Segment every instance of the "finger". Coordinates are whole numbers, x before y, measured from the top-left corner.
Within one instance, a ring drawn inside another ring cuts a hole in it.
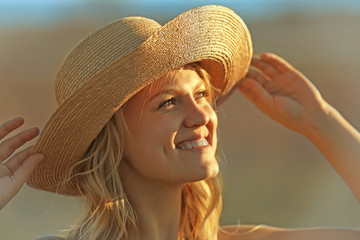
[[[251,64],[257,68],[266,75],[271,78],[275,78],[279,74],[275,68],[270,64],[264,61],[258,56],[253,56],[251,62]]]
[[[281,74],[288,71],[293,69],[293,68],[287,61],[280,57],[274,54],[270,53],[265,53],[261,54],[261,60],[263,60],[265,62],[270,64]]]
[[[264,86],[265,85],[271,80],[265,76],[260,72],[252,68],[251,67],[246,75],[246,78],[250,78],[258,82],[262,85]]]
[[[8,158],[16,149],[20,147],[28,141],[29,141],[36,137],[39,133],[39,129],[37,128],[32,128],[21,132],[14,136],[6,140],[0,144],[0,161],[2,162]]]
[[[24,164],[20,165],[14,173],[12,177],[16,189],[20,189],[23,184],[24,184],[26,180],[30,175],[38,164],[43,160],[44,156],[41,154],[34,154],[30,156],[22,163]]]
[[[34,146],[31,146],[22,151],[17,153],[9,159],[8,160],[4,162],[4,165],[12,172],[10,173],[14,173],[16,170],[29,156],[33,147]]]
[[[270,104],[273,102],[273,98],[271,94],[265,89],[262,86],[262,85],[255,81],[249,78],[246,78],[242,80],[241,84],[239,84],[239,90],[252,102],[262,111],[265,113],[270,109],[272,105]]]
[[[19,117],[12,119],[0,125],[0,141],[3,138],[12,131],[19,127],[24,123],[24,119],[20,117]]]
[[[252,79],[256,81],[263,86],[264,89],[265,87],[265,90],[272,94],[275,94],[278,90],[278,86],[277,86],[275,81],[271,81],[275,79],[270,79],[265,76],[260,72],[256,70],[250,69],[249,69],[248,73],[246,76],[246,78],[248,78]]]

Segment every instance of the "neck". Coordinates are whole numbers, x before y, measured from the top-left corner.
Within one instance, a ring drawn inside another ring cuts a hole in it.
[[[150,180],[140,176],[130,178],[128,173],[126,178],[122,178],[127,195],[137,215],[138,219],[138,227],[137,231],[134,230],[129,232],[129,239],[134,239],[138,240],[142,239],[165,240],[176,240],[180,222],[181,208],[181,193],[182,185],[178,184],[173,184],[173,185],[156,180]]]

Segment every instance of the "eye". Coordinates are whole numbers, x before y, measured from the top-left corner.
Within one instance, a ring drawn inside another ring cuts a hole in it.
[[[200,91],[195,94],[195,98],[198,99],[202,98],[206,98],[210,95],[209,94],[208,90],[204,90]]]
[[[171,98],[167,100],[160,103],[158,107],[158,109],[163,108],[163,107],[167,108],[171,107],[171,106],[176,104],[176,100],[175,98]]]

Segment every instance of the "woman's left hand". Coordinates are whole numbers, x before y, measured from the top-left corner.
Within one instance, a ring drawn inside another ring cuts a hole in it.
[[[255,69],[251,68],[246,76],[239,85],[239,90],[263,112],[276,121],[289,128],[304,134],[304,130],[311,125],[310,121],[312,121],[319,115],[323,114],[328,104],[322,97],[317,89],[305,76],[283,59],[273,54],[268,53],[264,53],[259,56],[254,56],[252,60],[252,65]]]
[[[302,74],[283,59],[273,54],[265,53],[258,57],[253,57],[252,64],[258,70],[250,69],[250,70],[239,86],[240,91],[258,107],[263,112],[281,124],[302,134],[308,138],[323,154],[334,168],[345,181],[360,203],[360,133],[334,108],[324,100],[314,85]]]

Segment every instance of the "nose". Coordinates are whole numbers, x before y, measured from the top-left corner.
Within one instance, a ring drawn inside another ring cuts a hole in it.
[[[195,101],[191,101],[188,105],[187,103],[186,112],[186,116],[184,120],[184,126],[190,128],[196,126],[203,126],[208,124],[210,120],[211,114],[211,106],[204,103],[198,103]]]

